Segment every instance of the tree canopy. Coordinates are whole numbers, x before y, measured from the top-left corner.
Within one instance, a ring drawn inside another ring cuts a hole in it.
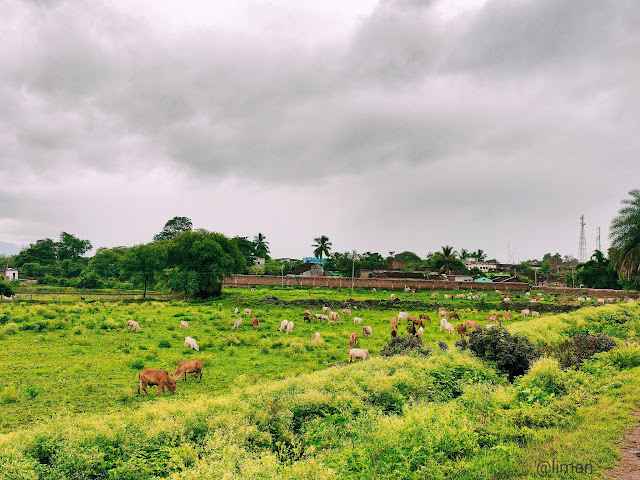
[[[610,232],[611,246],[609,250],[609,256],[614,269],[622,279],[629,280],[640,276],[640,189],[634,189],[629,192],[630,198],[622,200],[622,206],[617,215],[612,221],[610,228]]]
[[[154,242],[165,240],[170,240],[174,238],[178,235],[182,233],[187,232],[192,230],[192,223],[190,219],[186,217],[182,217],[176,216],[166,222],[161,232],[157,234],[153,237]]]
[[[332,244],[327,236],[323,235],[314,239],[315,244],[311,245],[315,248],[313,252],[315,258],[322,259],[323,256],[328,257],[330,253]]]
[[[253,240],[254,250],[257,257],[268,259],[269,258],[269,242],[266,241],[266,237],[261,233],[258,233]]]
[[[65,232],[61,232],[60,237],[60,241],[56,244],[57,250],[57,257],[59,261],[67,260],[75,260],[82,256],[92,248],[92,243],[88,240],[82,240],[72,234]]]
[[[596,250],[589,261],[578,266],[575,271],[576,282],[589,288],[610,289],[615,289],[620,288],[617,276],[610,262],[600,251]]]

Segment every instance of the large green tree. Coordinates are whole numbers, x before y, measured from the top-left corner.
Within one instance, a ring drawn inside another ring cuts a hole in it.
[[[3,279],[0,279],[0,296],[10,297],[14,295],[13,289],[12,289],[11,285],[7,284]]]
[[[165,245],[152,243],[139,245],[127,249],[121,263],[123,272],[135,283],[143,284],[144,290],[143,297],[146,297],[147,288],[153,282],[160,271],[165,267],[167,259],[167,253]]]
[[[184,217],[176,216],[166,222],[161,232],[157,234],[153,237],[154,243],[162,240],[170,240],[182,233],[187,232],[192,230],[192,221],[188,217]]]
[[[89,240],[83,240],[73,235],[66,232],[61,232],[60,236],[60,240],[57,244],[57,257],[59,261],[67,260],[75,260],[81,257],[93,247]]]
[[[209,232],[200,229],[194,232],[183,232],[167,243],[168,255],[168,264],[172,269],[170,273],[169,284],[173,289],[202,298],[221,295],[223,278],[234,273],[239,273],[243,271],[246,265],[245,260],[236,243],[222,234]]]
[[[440,272],[446,274],[454,270],[465,270],[464,264],[459,260],[456,252],[453,247],[447,245],[442,247],[441,251],[435,253],[433,257],[433,267],[437,269]]]
[[[323,235],[314,239],[315,244],[311,245],[314,249],[313,253],[315,258],[322,259],[323,255],[326,257],[330,254],[332,244],[327,236]]]
[[[35,244],[32,244],[27,248],[21,251],[14,259],[14,264],[19,268],[26,263],[36,263],[42,266],[56,264],[57,260],[57,247],[56,242],[49,238],[37,240]]]
[[[640,189],[634,189],[629,192],[630,198],[622,200],[622,206],[617,215],[612,221],[610,228],[610,232],[611,246],[609,250],[609,257],[613,266],[619,277],[625,280],[631,280],[640,276]]]
[[[111,249],[101,247],[96,252],[94,256],[89,260],[89,268],[99,276],[105,279],[114,278],[118,278],[121,268],[124,255],[127,249],[123,247],[119,247]]]

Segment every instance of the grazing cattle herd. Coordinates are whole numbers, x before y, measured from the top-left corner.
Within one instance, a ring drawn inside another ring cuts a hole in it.
[[[148,395],[147,386],[157,386],[159,395],[166,390],[176,392],[176,380],[181,377],[185,382],[188,374],[194,374],[195,379],[202,380],[203,360],[190,360],[179,363],[175,371],[171,376],[166,370],[144,369],[138,373],[138,397],[141,390]],[[427,312],[412,313],[400,310],[397,315],[390,318],[390,338],[398,337],[399,322],[405,319],[407,334],[421,338],[425,331],[425,323],[431,324],[431,316]],[[461,321],[460,314],[465,312],[450,312],[442,308],[437,308],[435,313],[440,319],[440,331],[453,336],[457,334],[462,337],[481,327],[480,323],[466,319]],[[309,309],[304,310],[303,317],[305,323],[316,321],[330,322],[334,325],[340,322],[340,315],[327,306],[322,306],[322,313],[315,313]],[[359,341],[358,332],[352,332],[348,337],[349,355],[349,364],[359,359],[366,361],[372,358],[367,348],[355,348]],[[485,329],[502,328],[502,322],[513,321],[517,313],[506,310],[501,313],[488,313]],[[279,324],[278,332],[293,333],[294,322],[284,319]],[[261,325],[251,308],[245,308],[241,311],[251,318],[251,325],[254,330]],[[188,336],[184,340],[184,347],[199,351],[200,349],[195,338]],[[520,317],[538,317],[542,315],[537,311],[526,308],[519,312]],[[127,320],[127,327],[134,332],[142,331],[138,321]],[[362,338],[373,337],[373,329],[369,324],[362,327]],[[308,343],[323,345],[320,332],[315,332]],[[232,331],[240,329],[243,323],[242,317],[237,317],[231,327]],[[364,319],[359,316],[353,316],[353,325],[363,325]],[[344,317],[352,317],[352,308],[343,308],[341,312]],[[477,295],[456,294],[456,298],[476,299]],[[179,329],[190,330],[187,321],[180,320]],[[609,299],[597,299],[598,304],[611,303]],[[542,300],[542,297],[534,297],[529,301],[533,303]],[[503,303],[509,303],[511,298],[503,295]],[[578,298],[579,304],[592,299],[588,298]],[[236,307],[232,313],[237,316],[241,310]],[[434,292],[429,296],[436,297],[440,293]],[[451,298],[451,294],[444,294],[445,298]],[[448,320],[455,321],[456,325]],[[396,298],[392,293],[391,298]]]

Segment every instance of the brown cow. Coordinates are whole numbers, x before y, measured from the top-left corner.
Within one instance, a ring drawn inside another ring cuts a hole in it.
[[[305,315],[303,319],[305,323],[310,323],[311,320],[309,316],[307,315]]]
[[[353,332],[350,336],[349,344],[350,348],[353,348],[355,345],[358,339],[358,336],[356,332]]]
[[[351,312],[352,313],[350,309],[345,308],[345,309],[342,310],[343,313],[349,316],[351,316]]]
[[[503,321],[512,320],[513,320],[512,316],[511,316],[510,312],[506,311],[504,312],[503,313]]]
[[[453,312],[450,312],[446,314],[446,317],[450,319],[455,319],[459,321],[460,321],[460,319],[457,313]]]
[[[391,332],[391,337],[394,338],[397,336],[397,330],[395,329],[394,328]]]
[[[303,312],[307,315],[312,316],[314,315],[312,311],[310,310],[306,310]]]
[[[416,319],[414,316],[412,322],[415,325],[420,327],[424,327],[424,324],[421,319]]]
[[[193,360],[189,361],[180,362],[177,369],[172,376],[175,380],[176,379],[183,375],[183,380],[186,381],[186,377],[187,373],[194,373],[196,379],[201,379],[203,366],[203,361],[199,360]]]
[[[390,320],[391,325],[392,329],[397,329],[398,327],[398,321],[396,317],[392,317]]]
[[[499,318],[498,315],[494,314],[489,314],[488,313],[487,318],[488,321],[497,322]]]
[[[428,314],[422,313],[420,314],[419,315],[419,319],[429,321],[427,322],[431,322],[431,320]]]
[[[414,325],[412,324],[411,324],[407,326],[407,330],[409,334],[414,335],[416,334],[416,329]]]
[[[254,329],[258,326],[259,326],[259,319],[256,317],[255,316],[252,320],[252,325]]]
[[[475,329],[479,328],[479,324],[476,322],[468,320],[464,320],[466,321],[464,322],[467,328],[471,328]]]
[[[152,385],[158,385],[158,394],[165,391],[165,387],[171,392],[176,392],[176,382],[170,378],[168,372],[165,370],[145,369],[139,372],[139,383],[137,396],[139,396],[141,388],[148,396],[147,386]]]
[[[463,324],[458,324],[456,327],[457,331],[461,336],[462,338],[467,331],[467,327]]]

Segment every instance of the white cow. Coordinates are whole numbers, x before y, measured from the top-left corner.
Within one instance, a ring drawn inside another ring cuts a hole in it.
[[[358,317],[354,317],[354,324],[361,324],[363,320],[362,318]]]
[[[540,313],[536,311],[531,311],[531,316],[534,317],[540,317]]]
[[[315,332],[310,341],[310,343],[320,340],[320,334],[319,332]]]
[[[422,338],[424,330],[424,327],[420,327],[417,332],[416,334],[418,337]]]
[[[252,315],[253,313],[251,309],[249,308],[245,308],[244,311],[245,314]]]
[[[446,318],[441,318],[440,324],[440,328],[441,332],[443,329],[444,331],[445,323],[447,323]]]
[[[521,310],[521,316],[525,317],[530,315],[531,313],[532,312],[528,309],[525,309]]]
[[[455,330],[454,325],[443,319],[444,321],[443,325],[441,320],[441,325],[442,325],[444,330],[448,331],[450,334],[455,335]]]
[[[366,349],[358,349],[354,348],[349,350],[349,363],[356,360],[357,358],[361,358],[364,361],[369,360],[372,358],[371,357],[368,350]]]
[[[322,309],[322,311],[326,313],[330,313],[331,312],[331,308],[326,306],[323,306]]]
[[[369,326],[362,326],[363,336],[372,336],[372,328]]]
[[[283,319],[280,325],[279,331],[281,332],[285,329],[286,329],[289,322],[289,321],[285,319],[284,321]]]
[[[399,312],[398,316],[397,317],[398,321],[400,321],[404,319],[408,319],[409,315],[409,313],[407,312]]]
[[[233,314],[237,314],[239,313],[239,309],[236,307],[234,310]]]
[[[286,327],[286,331],[287,335],[288,333],[292,332],[292,331],[294,327],[294,322],[288,322],[287,326]]]
[[[186,321],[182,320],[181,322],[180,320],[180,325],[179,327],[180,329],[185,328],[183,329],[188,330],[188,323]]]
[[[242,318],[237,318],[234,323],[232,327],[233,330],[237,329],[242,323]]]
[[[197,344],[195,339],[191,337],[185,337],[184,348],[190,347],[190,348],[194,350],[199,351],[199,347]]]

